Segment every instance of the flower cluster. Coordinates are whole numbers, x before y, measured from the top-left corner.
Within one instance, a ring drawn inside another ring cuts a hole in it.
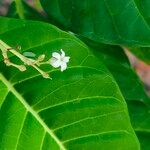
[[[44,54],[40,55],[36,60],[35,57],[36,55],[34,53],[30,52],[25,52],[22,54],[18,52],[18,49],[13,48],[9,46],[1,40],[0,41],[0,50],[2,51],[3,59],[4,57],[4,62],[7,66],[11,66],[15,67],[21,71],[25,71],[26,70],[26,66],[30,66],[37,70],[44,78],[50,78],[49,74],[40,69],[39,67],[44,64],[48,64],[55,68],[60,68],[61,71],[63,71],[67,69],[67,64],[69,61],[70,57],[66,56],[65,57],[65,53],[62,48],[60,51],[62,53],[54,52],[52,53],[52,57],[47,61],[43,61],[45,60],[45,56]],[[23,63],[23,65],[19,65],[12,62],[10,60],[8,57],[8,52],[12,53],[13,54],[20,59]],[[20,46],[19,49],[21,49]]]

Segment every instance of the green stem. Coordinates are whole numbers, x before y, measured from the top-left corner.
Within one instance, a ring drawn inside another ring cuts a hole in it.
[[[24,8],[23,7],[22,0],[14,0],[16,4],[16,9],[20,18],[21,19],[25,19],[24,16],[24,11],[23,13]]]
[[[0,48],[2,52],[3,58],[4,56],[4,61],[7,66],[13,66],[17,68],[21,71],[25,71],[26,69],[27,68],[23,65],[18,65],[11,62],[9,60],[7,53],[10,52],[16,56],[26,65],[31,66],[37,70],[44,78],[50,78],[49,75],[50,74],[48,74],[36,66],[40,65],[39,64],[39,62],[33,59],[28,58],[21,54],[19,52],[12,48],[4,42],[1,40],[0,41]]]

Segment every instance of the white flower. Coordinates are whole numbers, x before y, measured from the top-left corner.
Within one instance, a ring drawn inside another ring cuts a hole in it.
[[[50,63],[54,68],[56,68],[60,67],[61,68],[61,72],[62,71],[66,70],[67,66],[67,64],[69,61],[70,57],[66,56],[65,57],[65,53],[61,48],[60,52],[61,50],[61,54],[60,54],[56,52],[54,52],[52,53],[52,57]]]

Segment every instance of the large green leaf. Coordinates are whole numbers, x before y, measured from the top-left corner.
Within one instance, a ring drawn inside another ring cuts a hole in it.
[[[140,80],[136,74],[133,70],[125,54],[121,48],[116,46],[111,46],[100,44],[94,43],[89,41],[87,42],[93,49],[94,47],[93,51],[98,58],[102,61],[104,62],[104,63],[113,75],[117,82],[126,101],[128,105],[129,110],[131,119],[131,122],[136,133],[140,141],[142,150],[148,150],[150,149],[150,145],[149,141],[150,137],[150,125],[149,127],[150,121],[150,99],[147,95]]]
[[[147,21],[148,25],[150,25],[150,1],[148,0],[135,0],[135,4],[136,3],[139,10],[146,21]]]
[[[150,1],[148,0],[136,0],[136,5],[137,3],[138,8],[145,19],[147,22],[149,26],[150,24]],[[150,64],[150,48],[148,47],[144,47],[140,48],[134,48],[130,49],[132,53],[136,55],[137,57],[141,59],[145,62],[149,64]]]
[[[41,0],[41,3],[46,12],[56,20],[69,29],[86,37],[95,41],[104,43],[135,46],[150,46],[150,29],[149,25],[144,17],[138,8],[134,0],[77,0]]]
[[[131,66],[127,57],[124,52],[122,48],[117,46],[113,46],[96,43],[88,41],[89,42],[85,41],[93,50],[93,51],[98,58],[100,60],[104,63],[115,78],[126,100],[130,101],[135,100],[135,101],[138,100],[145,103],[150,103],[150,100],[145,91],[144,86],[142,82],[137,75]],[[134,85],[134,89],[133,87]]]
[[[0,90],[0,109],[0,149],[4,150],[5,149],[11,150],[16,149],[26,149],[31,150],[46,149],[95,149],[134,150],[139,150],[139,145],[130,123],[126,105],[117,85],[113,78],[102,63],[93,55],[86,45],[81,42],[76,38],[62,31],[51,25],[38,22],[10,19],[4,18],[0,18],[0,38],[12,47],[18,44],[23,48],[21,52],[26,51],[34,52],[38,55],[39,54],[45,53],[48,58],[53,51],[63,48],[67,55],[71,56],[68,69],[62,73],[57,69],[53,69],[48,66],[43,66],[43,69],[48,71],[53,79],[52,80],[44,79],[37,72],[30,68],[25,72],[20,72],[16,69],[12,67],[6,67],[1,56],[0,71]],[[9,56],[14,63],[19,61],[13,56]]]
[[[45,21],[47,22],[49,20],[45,18],[32,8],[25,2],[22,0],[14,0],[9,8],[9,10],[7,16],[9,17],[22,18],[27,19],[31,19]],[[50,8],[48,7],[52,7],[51,4],[49,4],[47,6],[47,3],[54,3],[51,1],[49,1],[46,3],[46,1],[42,1],[44,7],[50,15],[49,22],[58,26],[66,30],[66,28],[67,28],[76,32],[79,28],[74,27],[75,24],[76,26],[76,23],[74,24],[73,20],[72,18],[73,25],[71,25],[72,27],[65,25],[64,25],[66,21],[64,21],[63,23],[59,20],[61,19],[54,16],[58,14],[55,13],[56,9],[54,12],[50,12],[54,10]],[[136,0],[136,5],[137,5],[142,16],[147,22],[149,24],[150,17],[149,0]],[[150,52],[149,48],[133,48],[131,49],[129,48],[135,55],[147,63],[150,63]],[[88,32],[89,29],[85,27],[82,28],[84,28],[84,32]],[[99,18],[100,22],[95,22],[101,24],[102,19],[100,19]],[[62,8],[62,15],[65,15],[63,13],[64,10]],[[89,15],[88,17],[92,17],[90,15],[90,13],[86,14]],[[89,24],[89,21],[87,20],[86,24]],[[103,32],[108,32],[107,31],[107,30],[105,31],[105,27]],[[91,39],[96,40],[92,38],[94,37],[88,37]],[[95,35],[96,36],[98,28],[95,32],[96,32]],[[40,1],[34,1],[37,3]],[[95,26],[91,25],[91,28]],[[81,16],[83,17],[87,17],[87,16]],[[55,0],[55,4],[56,6],[56,2]],[[92,10],[90,11],[94,11],[96,10]],[[100,40],[100,42],[104,42],[102,41]],[[62,18],[64,16],[61,16],[61,17]],[[72,29],[72,28],[76,28],[75,29]],[[78,32],[81,34],[83,33]],[[135,27],[133,26],[132,26],[133,28]],[[104,33],[102,34],[107,34],[105,33]],[[60,4],[62,3],[61,1]],[[74,13],[76,13],[75,11]],[[52,13],[52,15],[50,14]],[[97,20],[96,18],[95,20]],[[124,44],[123,42],[122,44]],[[50,10],[47,10],[48,9]],[[134,18],[133,19],[134,21]],[[120,29],[120,26],[119,27]]]
[[[150,25],[150,1],[148,0],[137,0],[135,1],[138,7],[138,8],[146,21],[147,21],[147,24]],[[150,64],[150,48],[148,47],[142,47],[138,48],[129,48],[129,50],[139,58],[143,60],[145,62],[149,64]]]

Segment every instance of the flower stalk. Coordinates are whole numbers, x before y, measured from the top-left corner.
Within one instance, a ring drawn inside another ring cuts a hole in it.
[[[17,48],[13,48],[11,47],[1,40],[0,41],[0,50],[1,50],[4,62],[7,66],[12,66],[18,69],[23,72],[24,71],[26,70],[26,66],[30,66],[34,68],[36,70],[45,78],[50,78],[49,74],[40,69],[40,66],[46,64],[48,64],[55,68],[60,68],[60,69],[62,72],[67,69],[67,63],[68,63],[70,58],[69,56],[65,56],[65,53],[61,48],[60,52],[62,53],[54,52],[52,54],[52,58],[44,62],[45,56],[44,54],[40,55],[37,59],[33,59],[35,58],[35,54],[31,52],[25,52],[25,54],[22,54],[18,51],[22,48],[20,46]],[[8,53],[12,53],[12,54],[20,59],[23,63],[22,65],[19,65],[15,63],[11,62],[11,61],[8,56]],[[31,57],[32,55],[32,58],[28,58]]]
[[[4,60],[4,63],[8,66],[12,66],[20,70],[21,71],[25,71],[26,69],[26,65],[29,66],[33,67],[35,69],[45,78],[50,78],[49,74],[40,69],[39,66],[40,66],[42,61],[44,61],[45,55],[41,55],[36,59],[32,59],[27,57],[20,53],[15,49],[11,47],[1,40],[0,41],[0,50],[2,51],[2,55]],[[20,59],[23,63],[23,65],[19,65],[12,62],[10,60],[8,56],[8,53],[11,53]],[[43,62],[43,64],[47,64],[45,63]]]

